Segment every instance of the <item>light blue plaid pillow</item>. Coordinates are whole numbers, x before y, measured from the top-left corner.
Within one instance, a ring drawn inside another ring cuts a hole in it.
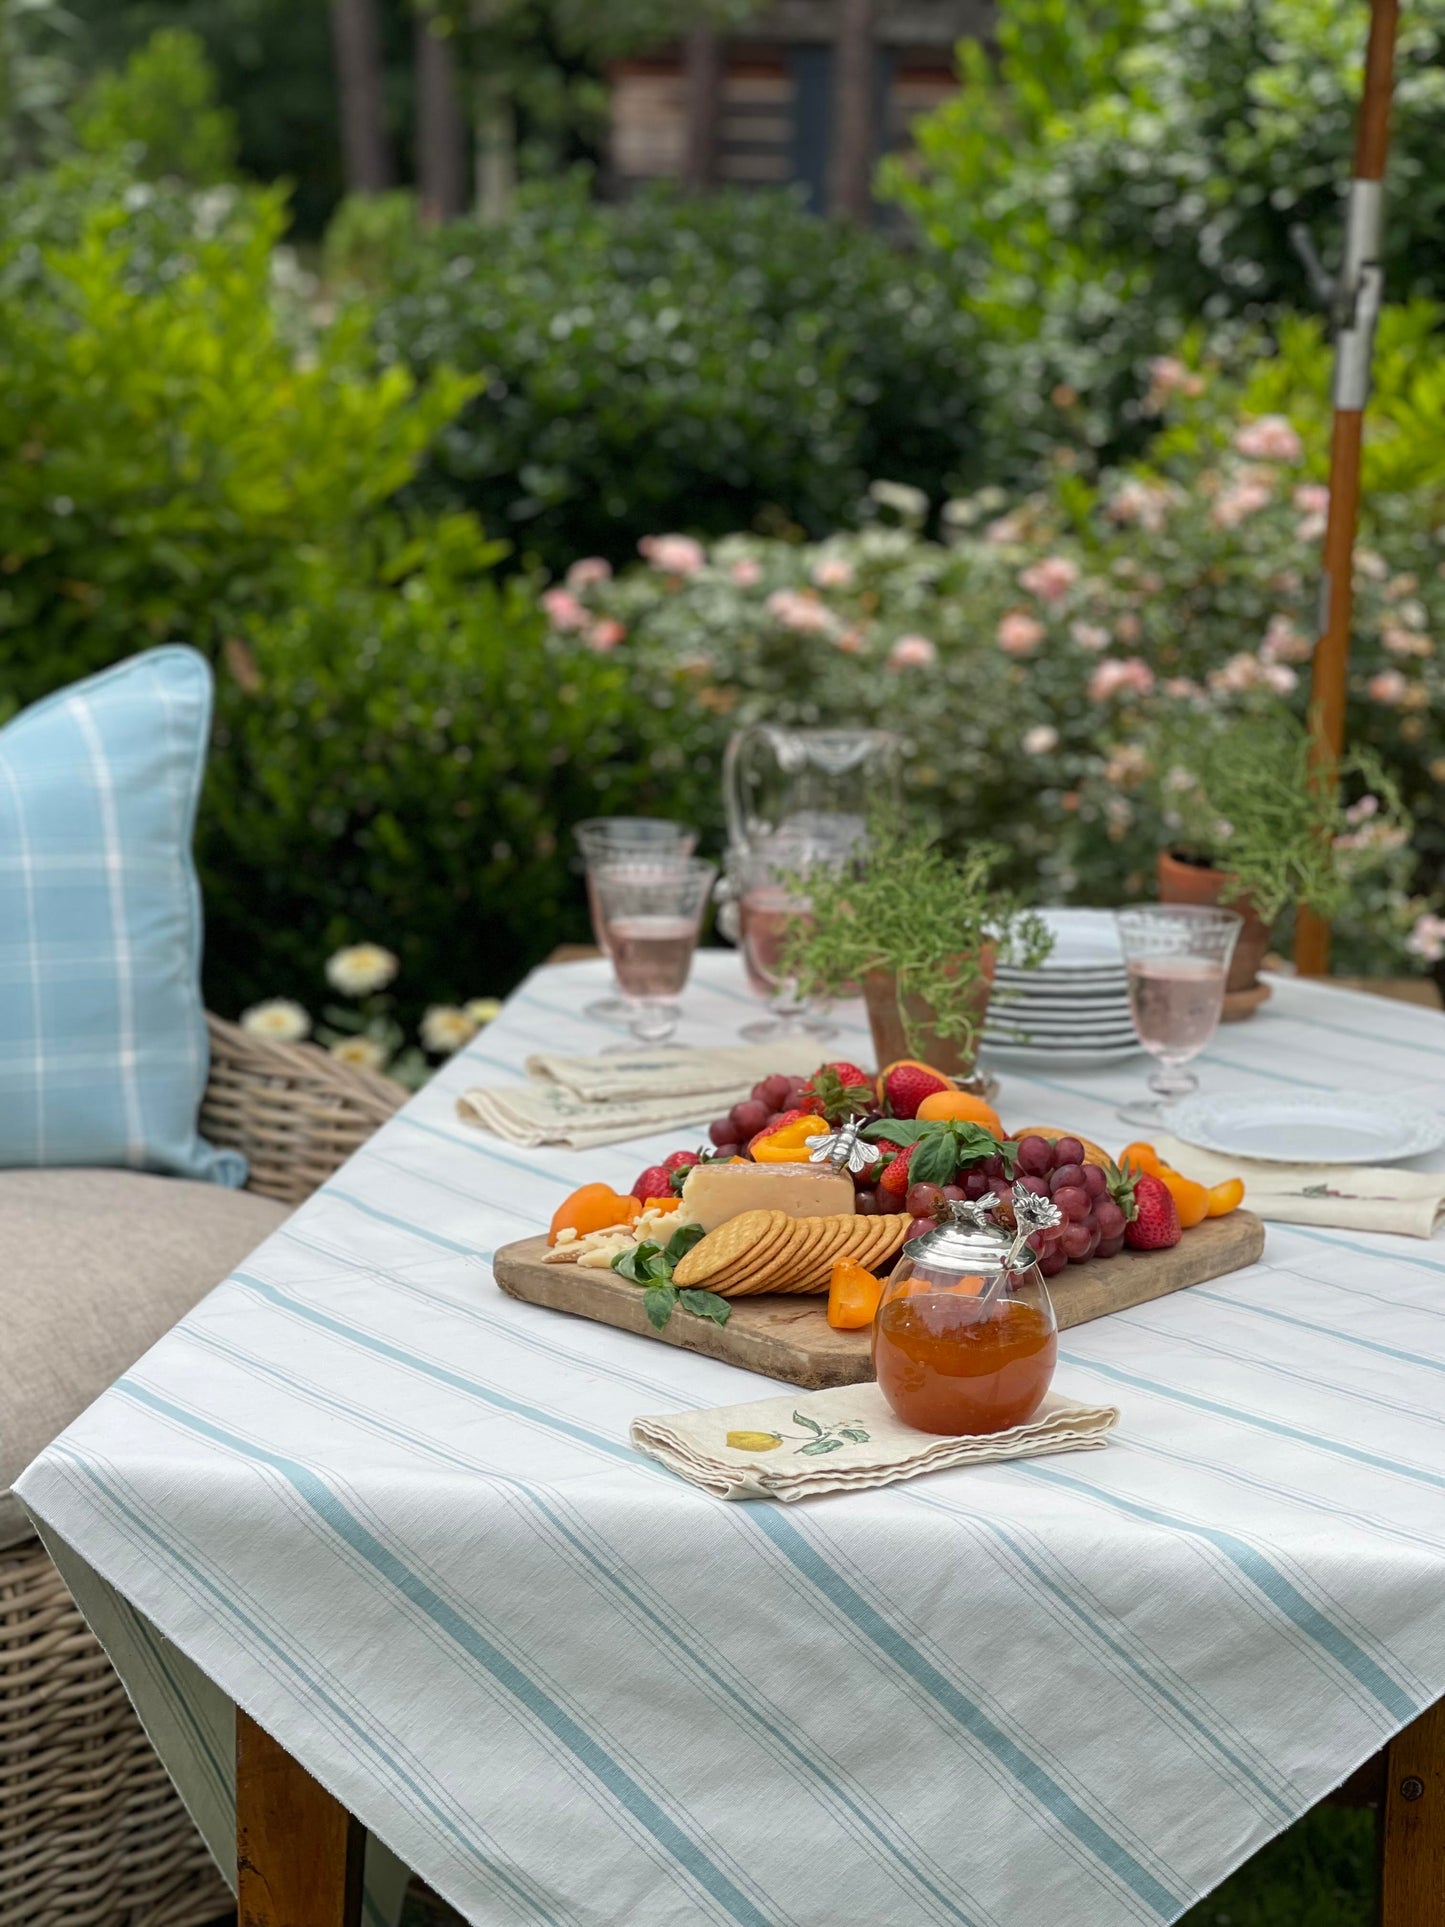
[[[0,730],[0,1166],[112,1165],[156,1171],[237,1186],[245,1182],[245,1159],[205,1144],[195,1128],[209,1063],[200,988],[201,914],[191,844],[210,726],[212,681],[205,659],[187,647],[154,649],[36,703]]]

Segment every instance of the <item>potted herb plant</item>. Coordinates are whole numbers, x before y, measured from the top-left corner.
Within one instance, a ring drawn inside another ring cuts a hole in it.
[[[1309,731],[1295,716],[1283,711],[1233,719],[1220,728],[1179,730],[1155,758],[1168,843],[1158,857],[1158,889],[1162,902],[1220,904],[1244,919],[1226,986],[1237,1015],[1248,1015],[1265,994],[1256,979],[1277,923],[1286,907],[1306,905],[1327,919],[1339,912],[1362,868],[1408,843],[1411,826],[1394,786],[1373,757],[1354,753],[1341,767],[1339,783],[1321,782],[1311,769]],[[1352,804],[1345,800],[1350,788],[1362,792]]]
[[[892,824],[874,824],[865,850],[855,861],[837,870],[812,870],[798,885],[810,908],[791,925],[785,941],[784,966],[805,995],[835,997],[863,992],[879,1067],[912,1056],[954,1077],[971,1075],[999,955],[1032,967],[1047,955],[1053,941],[1043,921],[993,884],[1000,852],[988,845],[972,845],[957,859],[948,856],[928,834]]]

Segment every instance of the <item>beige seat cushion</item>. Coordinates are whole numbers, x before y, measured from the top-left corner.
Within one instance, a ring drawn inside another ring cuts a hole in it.
[[[0,1549],[28,1537],[32,1527],[10,1488],[26,1465],[279,1224],[288,1215],[284,1205],[216,1185],[110,1169],[0,1170]]]

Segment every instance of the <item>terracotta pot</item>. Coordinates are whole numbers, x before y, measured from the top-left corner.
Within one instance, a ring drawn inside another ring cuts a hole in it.
[[[1236,943],[1226,986],[1226,994],[1252,990],[1257,984],[1258,972],[1270,944],[1271,928],[1258,914],[1250,899],[1233,894],[1238,884],[1231,873],[1205,863],[1187,861],[1165,850],[1158,857],[1159,896],[1162,902],[1222,907],[1237,912],[1244,921]]]
[[[920,996],[909,996],[901,1009],[894,974],[878,971],[864,977],[862,985],[878,1069],[906,1058],[918,1058],[950,1077],[965,1078],[973,1073],[977,1052],[977,1032],[969,1045],[956,1038],[940,1039],[930,1026],[931,1008]],[[992,987],[996,961],[995,947],[988,943],[979,954],[980,975],[973,1004],[981,1027]],[[915,1032],[914,1047],[910,1046],[905,1026],[905,1013]]]

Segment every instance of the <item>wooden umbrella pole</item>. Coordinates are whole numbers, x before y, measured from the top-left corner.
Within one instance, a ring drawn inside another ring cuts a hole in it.
[[[1347,226],[1345,260],[1339,283],[1329,508],[1323,559],[1322,624],[1312,663],[1311,729],[1316,780],[1333,785],[1343,746],[1352,612],[1352,562],[1359,503],[1364,411],[1368,395],[1374,336],[1383,294],[1381,256],[1384,177],[1388,148],[1399,0],[1373,0]],[[1301,975],[1324,975],[1329,969],[1330,931],[1326,921],[1302,905],[1296,925],[1295,960]]]

